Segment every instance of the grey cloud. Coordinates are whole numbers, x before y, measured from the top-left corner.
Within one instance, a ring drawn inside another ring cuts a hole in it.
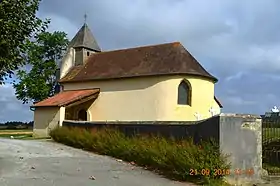
[[[66,3],[65,0],[60,1],[48,0],[40,11],[45,12],[52,12],[56,15],[71,20],[76,25],[82,25],[82,16],[85,11],[88,11],[89,24],[92,28],[101,46],[105,49],[113,49],[173,41],[177,40],[182,42],[187,49],[212,73],[220,79],[216,86],[216,93],[224,103],[225,111],[262,113],[275,102],[275,98],[279,95],[280,90],[276,85],[280,78],[278,75],[280,70],[279,39],[277,31],[280,27],[280,14],[278,10],[280,2],[276,0],[266,1],[255,0],[239,1],[224,1],[220,0],[208,1],[179,0],[175,1],[168,0],[156,1],[140,0],[131,2],[127,0],[111,1],[85,1],[71,3],[64,9],[57,5]],[[71,8],[78,7],[75,14],[71,14]]]
[[[0,108],[1,106],[0,113],[0,122],[11,121],[31,121],[32,119],[33,114],[30,110],[28,105],[24,105],[19,101],[16,99],[14,90],[11,84],[5,84],[0,87]]]
[[[218,96],[225,105],[225,110],[223,111],[230,112],[241,112],[261,114],[268,110],[275,105],[280,106],[279,98],[280,94],[280,90],[278,85],[279,83],[279,78],[273,78],[264,74],[252,73],[243,73],[243,75],[239,77],[237,73],[234,79],[230,80],[222,79],[218,84],[217,88]]]
[[[51,0],[43,2],[41,12],[50,13],[56,12],[56,15],[66,17],[78,26],[84,21],[82,16],[86,11],[88,14],[88,20],[96,36],[100,40],[100,44],[107,48],[118,47],[128,47],[146,44],[172,41],[175,40],[179,40],[185,42],[192,42],[197,43],[202,42],[210,36],[218,35],[222,33],[230,31],[230,27],[223,23],[222,15],[219,11],[212,16],[208,16],[209,12],[208,7],[201,10],[201,4],[195,3],[192,1],[180,1],[171,4],[170,1],[163,1],[160,3],[153,3],[153,7],[149,1],[136,1],[132,2],[123,0],[115,2],[109,1],[86,1],[70,3],[67,7],[61,5],[67,2],[65,1],[56,1]],[[75,14],[73,14],[73,9],[75,9]]]
[[[127,0],[112,1],[108,0],[99,1],[83,0],[79,1],[69,0],[43,0],[38,15],[52,18],[51,31],[58,30],[66,31],[72,38],[84,21],[83,15],[86,11],[88,17],[87,21],[102,49],[107,50],[176,41],[180,41],[198,60],[205,68],[219,78],[216,88],[216,94],[222,101],[226,112],[243,112],[262,113],[273,105],[279,96],[280,90],[277,86],[280,79],[279,73],[280,69],[280,38],[277,31],[280,27],[280,13],[278,9],[280,1],[276,0],[265,1],[257,0],[248,0],[244,1],[238,0],[203,0],[199,1],[191,0],[137,0],[133,1]]]

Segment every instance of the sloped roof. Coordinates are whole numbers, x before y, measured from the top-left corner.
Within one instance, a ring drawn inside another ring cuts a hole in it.
[[[80,28],[80,29],[74,37],[70,43],[69,46],[70,47],[76,48],[81,47],[85,48],[98,52],[102,51],[101,50],[98,44],[91,31],[86,23]]]
[[[75,82],[91,80],[98,80],[122,78],[165,75],[189,75],[205,77],[215,82],[218,80],[205,70],[193,56],[178,42],[170,43],[126,49],[105,52],[95,53],[91,55],[83,66],[77,67],[73,67],[65,77],[60,80],[60,82]]]
[[[82,90],[74,90],[64,91],[57,94],[49,98],[35,104],[31,107],[54,107],[59,106],[57,107],[66,106],[80,100],[96,94],[99,94],[99,89],[84,89]]]

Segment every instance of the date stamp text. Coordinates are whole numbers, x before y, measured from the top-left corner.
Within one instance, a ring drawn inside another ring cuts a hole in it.
[[[233,175],[238,176],[242,175],[251,176],[254,174],[254,169],[237,169],[233,170],[227,169],[217,169],[211,170],[206,168],[204,169],[200,169],[202,170],[196,169],[190,169],[189,174],[189,175],[194,176],[202,175],[203,176],[207,176],[211,175],[219,177],[220,176],[224,176]]]

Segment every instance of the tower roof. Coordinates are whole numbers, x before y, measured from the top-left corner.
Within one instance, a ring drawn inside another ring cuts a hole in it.
[[[77,48],[78,47],[86,48],[95,51],[100,52],[101,50],[91,31],[86,23],[80,28],[80,29],[71,41],[69,45],[69,47]]]

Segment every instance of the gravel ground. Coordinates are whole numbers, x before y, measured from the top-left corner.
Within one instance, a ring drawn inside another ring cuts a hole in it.
[[[269,178],[268,180],[268,178],[262,181],[264,182],[256,184],[254,185],[258,186],[280,186],[280,177],[275,177],[273,178]]]
[[[5,139],[0,139],[0,186],[59,186],[63,185],[70,186],[75,186],[79,185],[88,186],[194,186],[193,184],[171,181],[151,172],[124,162],[105,156],[98,155],[69,147],[48,141],[23,140]]]

